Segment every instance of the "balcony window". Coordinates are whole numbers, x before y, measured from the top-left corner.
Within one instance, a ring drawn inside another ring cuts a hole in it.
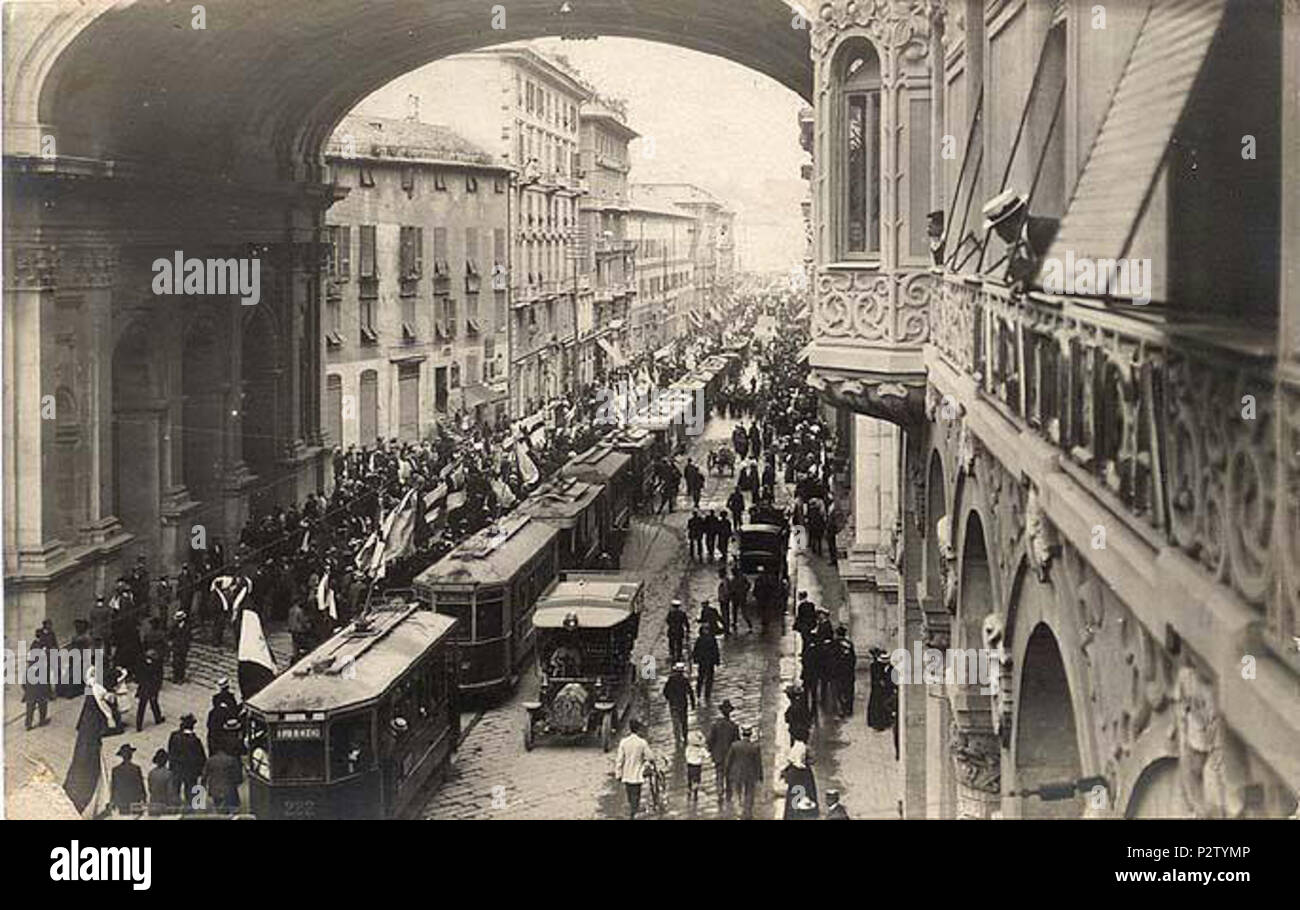
[[[841,203],[840,250],[842,258],[865,258],[878,256],[880,249],[880,71],[879,60],[873,48],[866,41],[854,41],[846,45],[840,69],[840,96],[844,113],[843,133],[839,151],[841,162],[839,167]]]
[[[374,187],[375,181],[372,168],[364,164],[359,166],[359,185],[363,187]]]

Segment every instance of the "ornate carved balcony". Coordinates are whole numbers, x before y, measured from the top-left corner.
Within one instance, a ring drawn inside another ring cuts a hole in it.
[[[810,381],[825,397],[856,411],[903,425],[916,424],[923,416],[925,377],[923,348],[930,335],[930,312],[937,276],[923,269],[881,269],[869,266],[838,265],[822,266],[817,275],[812,321],[813,342],[808,359],[813,370]]]
[[[979,394],[1013,420],[1061,450],[1061,468],[1095,490],[1155,545],[1173,545],[1201,564],[1212,580],[1231,586],[1243,600],[1268,613],[1269,636],[1279,650],[1291,653],[1300,588],[1278,580],[1298,558],[1292,551],[1300,540],[1300,468],[1297,397],[1275,389],[1275,342],[1270,332],[1203,324],[1173,324],[1138,307],[1120,311],[1044,295],[1016,296],[1000,285],[945,274],[935,301],[932,354],[975,379]],[[926,403],[928,417],[945,404],[933,392]]]

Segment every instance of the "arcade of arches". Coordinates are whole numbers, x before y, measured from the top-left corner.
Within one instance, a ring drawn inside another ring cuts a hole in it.
[[[375,7],[346,0],[228,0],[209,4],[205,30],[191,30],[188,3],[90,1],[7,6],[5,82],[5,508],[6,637],[27,633],[49,615],[61,634],[137,552],[173,569],[195,525],[229,540],[259,501],[299,500],[327,483],[321,427],[320,230],[332,197],[319,152],[334,125],[358,100],[402,73],[453,52],[548,35],[616,35],[668,42],[731,59],[775,79],[813,102],[815,305],[814,385],[828,402],[903,428],[893,436],[899,536],[889,547],[901,645],[990,651],[997,685],[941,683],[901,687],[901,773],[908,817],[1274,815],[1293,811],[1300,784],[1300,707],[1277,700],[1296,680],[1268,663],[1257,687],[1233,677],[1254,614],[1165,550],[1115,523],[1107,549],[1091,548],[1088,535],[1108,507],[1062,474],[1055,451],[1014,431],[977,393],[976,381],[933,354],[942,294],[934,284],[926,216],[946,206],[934,146],[962,105],[945,74],[945,26],[978,36],[986,7],[1004,21],[1023,9],[1045,27],[1075,0],[835,0],[818,4],[810,28],[793,28],[791,7],[777,0],[574,0],[566,16],[552,0],[512,0],[505,33],[492,29],[490,3],[395,0]],[[260,257],[262,302],[245,308],[225,297],[154,298],[149,264],[178,250],[196,258]],[[1101,778],[1102,792],[1044,801],[1044,784]],[[1186,614],[1153,611],[1158,587],[1186,595]],[[53,396],[57,419],[40,420],[44,398]]]

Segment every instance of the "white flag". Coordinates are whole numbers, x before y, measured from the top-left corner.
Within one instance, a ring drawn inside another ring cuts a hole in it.
[[[317,587],[316,598],[318,610],[328,613],[332,619],[338,620],[335,595],[329,584],[329,572],[325,572],[322,577]]]

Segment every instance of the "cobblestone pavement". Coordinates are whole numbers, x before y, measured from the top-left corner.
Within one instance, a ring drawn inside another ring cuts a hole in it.
[[[543,740],[530,753],[523,750],[523,703],[536,693],[536,671],[528,673],[508,700],[463,719],[468,729],[445,781],[430,797],[422,814],[427,818],[624,818],[627,811],[622,789],[611,776],[613,751],[604,754],[595,740]],[[706,764],[699,804],[688,805],[683,752],[674,748],[670,717],[660,692],[668,661],[665,617],[671,599],[680,598],[685,603],[694,627],[702,598],[716,602],[717,564],[690,562],[685,527],[690,511],[690,498],[682,494],[672,515],[637,517],[621,561],[623,570],[639,574],[647,584],[646,605],[634,658],[638,667],[652,654],[657,678],[645,681],[632,710],[649,723],[647,737],[656,754],[668,759],[669,794],[664,818],[731,817],[731,806],[718,807],[711,765]],[[777,671],[777,635],[774,630],[765,641],[757,632],[721,639],[722,663],[716,674],[712,703],[700,702],[688,719],[692,729],[717,717],[714,707],[726,697],[735,707],[733,720],[757,725],[764,754],[764,775],[769,771],[779,690]],[[689,455],[704,467],[708,448],[726,442],[736,421],[714,417],[701,436],[691,441]],[[708,476],[701,506],[721,508],[731,488],[732,478]],[[755,813],[759,818],[772,816],[760,801]],[[642,817],[654,817],[643,794]]]

